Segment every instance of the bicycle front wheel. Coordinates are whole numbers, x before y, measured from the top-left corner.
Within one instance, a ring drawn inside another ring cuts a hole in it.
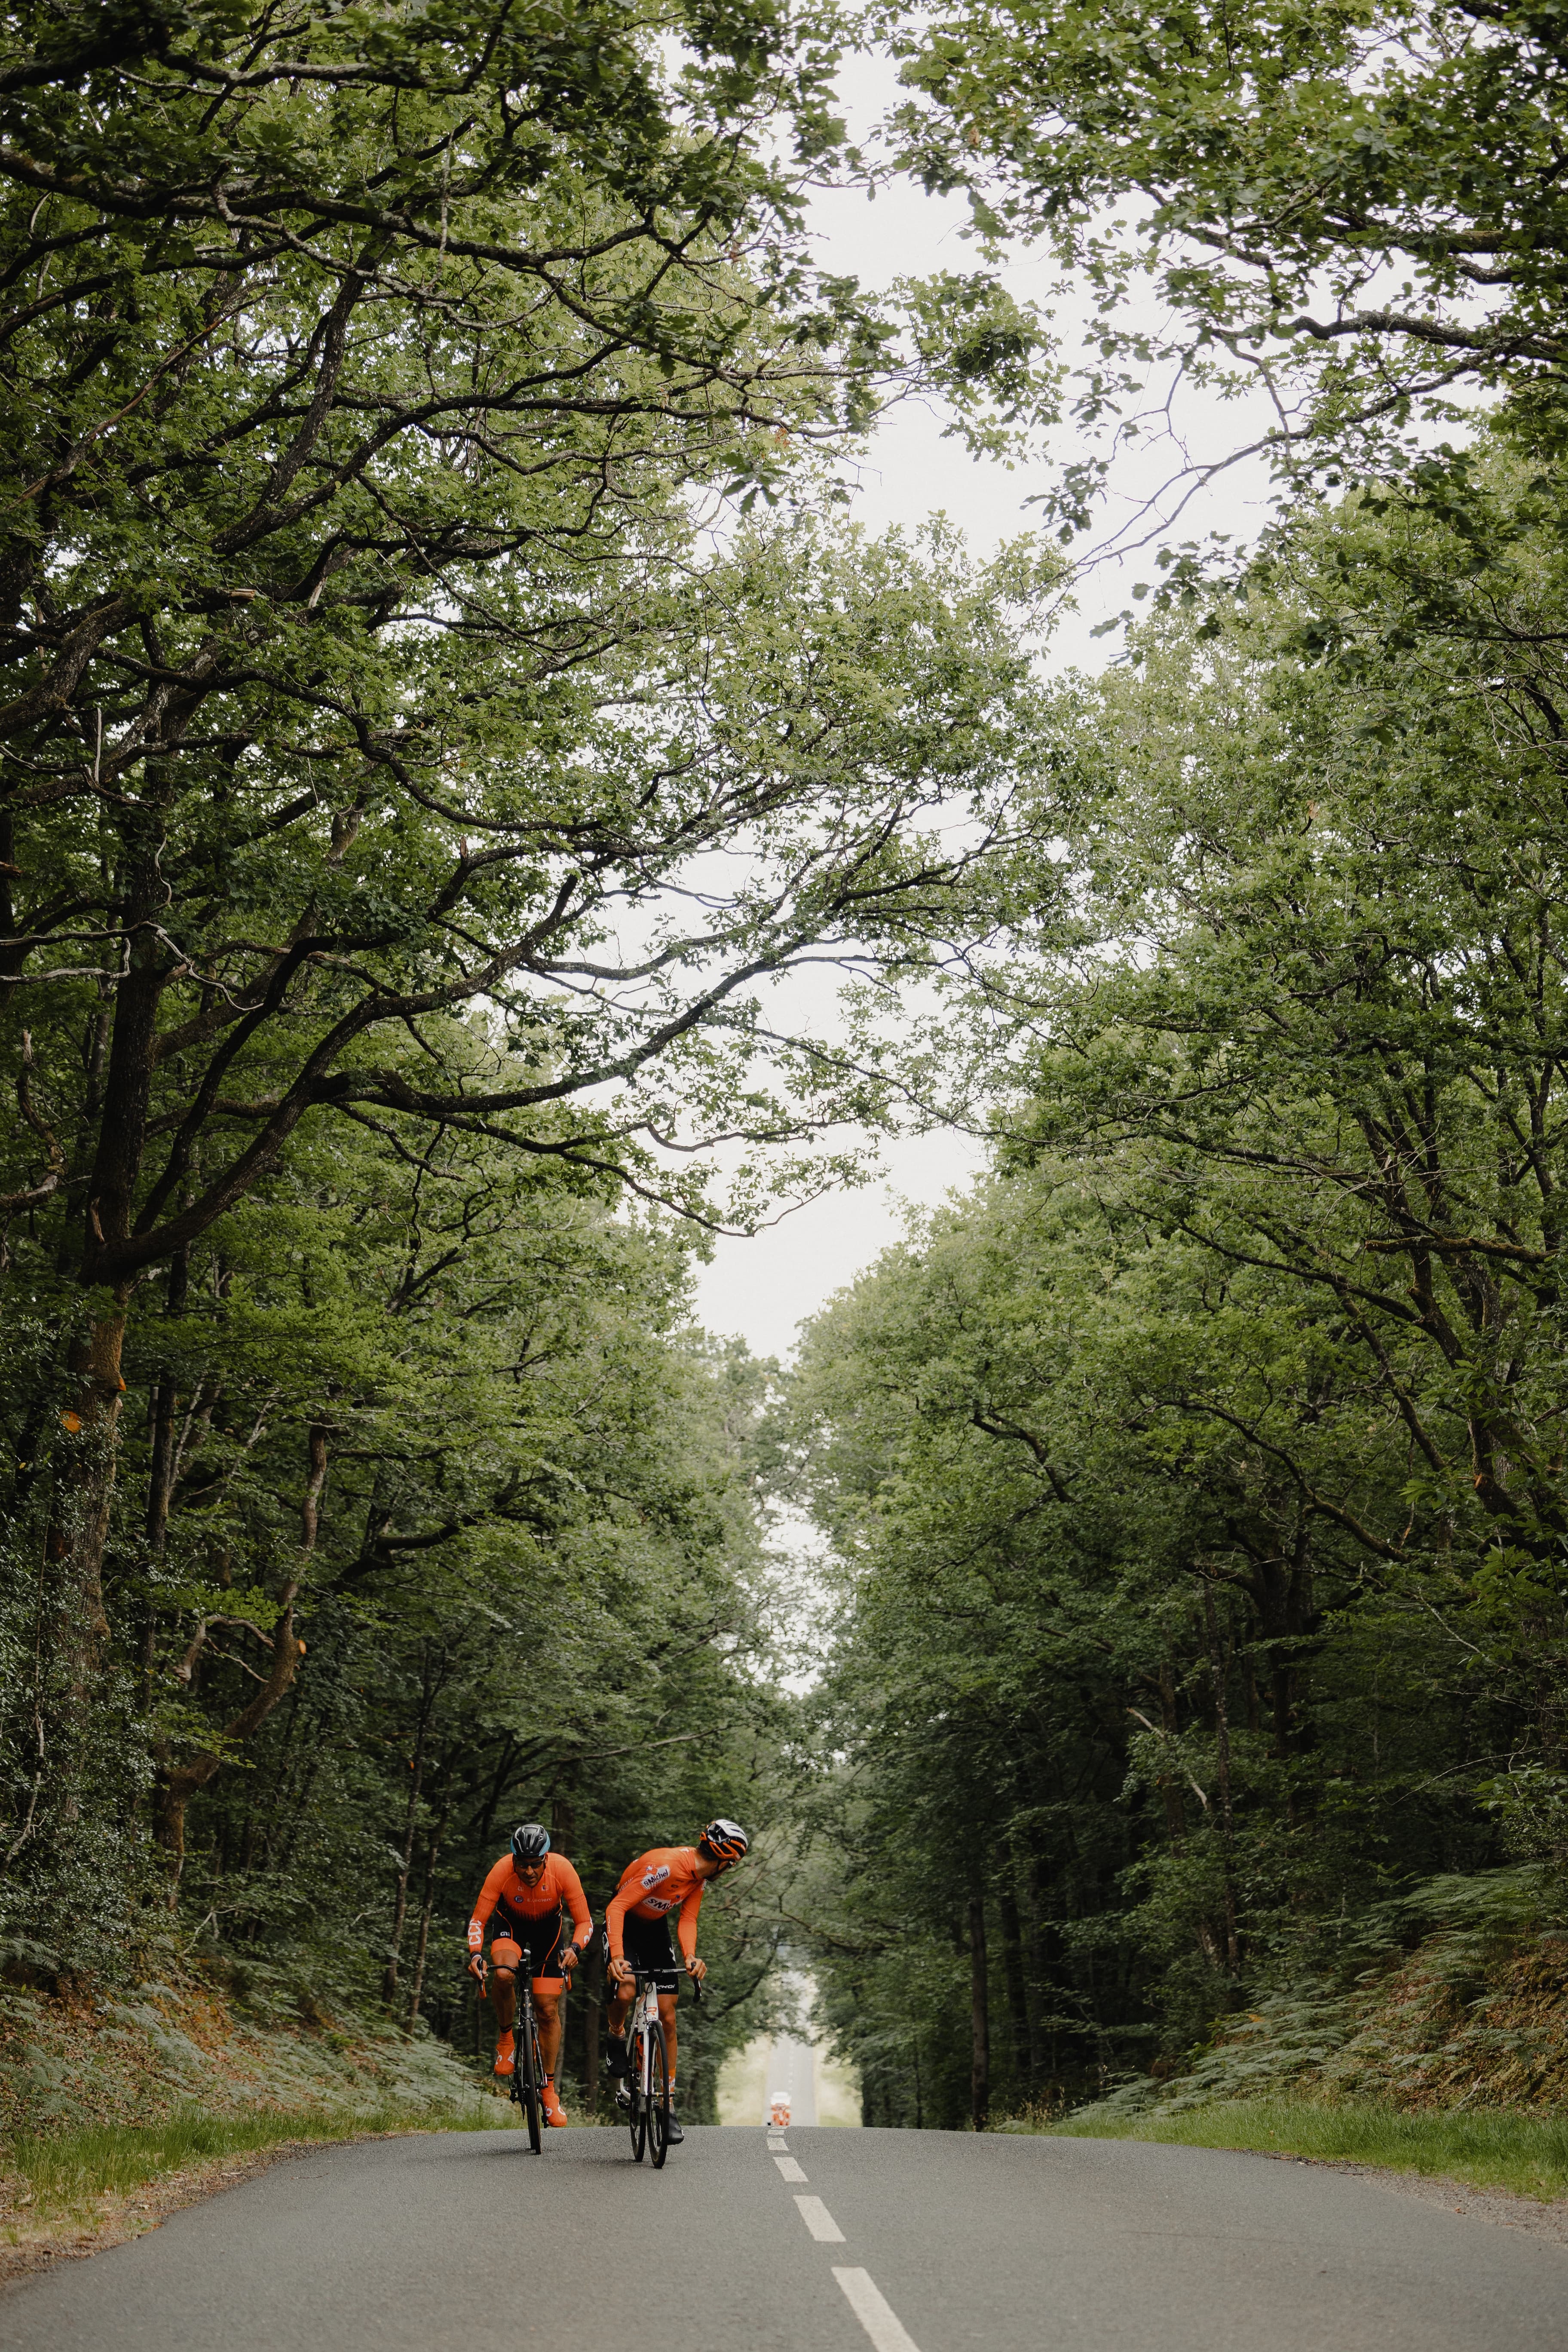
[[[643,2162],[648,2137],[648,2117],[647,2098],[644,2090],[644,2037],[640,2032],[634,2035],[630,2047],[630,2077],[631,2106],[630,2126],[634,2160]]]
[[[666,2036],[662,2024],[658,2022],[650,2028],[650,2081],[648,2133],[652,2160],[655,2168],[663,2168],[668,2155],[669,2141],[670,2101]]]
[[[521,2085],[521,2096],[527,2125],[530,2147],[533,2153],[541,2153],[542,2143],[542,2113],[537,2061],[536,2031],[531,2000],[525,1996],[518,2020],[516,2065]]]

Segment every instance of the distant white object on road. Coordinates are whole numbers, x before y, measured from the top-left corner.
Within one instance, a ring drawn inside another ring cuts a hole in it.
[[[791,2094],[784,2090],[775,2090],[770,2095],[770,2123],[776,2128],[787,2127],[791,2120]]]

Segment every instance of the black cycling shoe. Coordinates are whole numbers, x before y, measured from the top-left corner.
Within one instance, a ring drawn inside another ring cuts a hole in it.
[[[605,2051],[604,2063],[606,2073],[615,2077],[625,2077],[628,2071],[627,2054],[624,2043],[617,2041],[610,2043]]]
[[[621,2110],[629,2111],[632,2105],[632,2095],[629,2086],[624,2081],[616,2083],[614,2095],[616,2106]]]
[[[667,2118],[666,2137],[668,2145],[678,2145],[683,2142],[684,2133],[672,2111]]]

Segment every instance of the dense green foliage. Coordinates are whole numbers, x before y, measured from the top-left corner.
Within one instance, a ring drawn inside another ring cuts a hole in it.
[[[454,1929],[518,1811],[551,1819],[602,1902],[630,1850],[690,1830],[717,1806],[752,1811],[777,1730],[755,1672],[766,1664],[749,1435],[761,1375],[683,1335],[684,1256],[668,1240],[613,1217],[604,1202],[480,1139],[402,1154],[384,1138],[294,1149],[284,1171],[225,1225],[174,1299],[143,1298],[122,1359],[133,1414],[121,1418],[103,1591],[110,1635],[86,1719],[56,1748],[72,1710],[40,1510],[25,1507],[15,1523],[6,1649],[16,1784],[8,1921],[78,1967],[123,1960],[128,1901],[153,1933],[177,1895],[188,1933],[244,1958],[309,1951],[310,1983],[468,2032]],[[57,1367],[58,1314],[12,1323],[14,1395],[48,1394]],[[732,1939],[728,2000],[756,1989],[743,1923]],[[26,1736],[40,1719],[50,1732],[35,1777]],[[30,1291],[25,1256],[10,1276],[18,1307]]]
[[[963,877],[1014,791],[1031,689],[1008,606],[1036,594],[1028,558],[980,578],[947,538],[871,544],[842,523],[815,452],[868,408],[884,330],[808,263],[794,180],[835,133],[822,103],[827,31],[780,11],[315,8],[14,15],[0,67],[0,585],[8,684],[0,717],[0,1055],[17,1111],[0,1138],[0,1413],[7,1449],[0,1840],[5,1921],[76,1966],[128,1967],[151,1920],[251,1952],[332,1952],[343,1990],[463,2031],[452,1933],[510,1822],[542,1808],[603,1896],[638,1844],[689,1836],[712,1810],[765,1817],[775,1754],[751,1435],[762,1376],[689,1332],[677,1213],[711,1222],[705,1146],[728,1143],[741,1218],[879,1106],[877,1062],[797,1035],[767,992],[803,956],[917,971],[957,920]],[[687,2080],[699,2103],[773,1945],[716,1895],[709,1942],[733,1963]]]
[[[1097,0],[963,0],[928,14],[889,5],[879,11],[911,94],[893,118],[900,159],[930,186],[966,190],[985,236],[1040,241],[1061,259],[1073,299],[1089,299],[1090,330],[1080,353],[1062,354],[1078,383],[1077,421],[1134,439],[1161,429],[1171,380],[1268,394],[1255,432],[1242,436],[1295,482],[1317,465],[1355,479],[1396,462],[1409,425],[1479,383],[1560,445],[1568,332],[1563,271],[1568,217],[1560,162],[1568,113],[1562,26],[1552,10],[1475,0],[1324,0],[1307,5],[1101,6]],[[1086,455],[1081,442],[1053,493],[1068,528],[1082,526],[1117,451]],[[1191,480],[1227,460],[1217,448],[1193,460]]]
[[[16,1112],[0,1134],[0,1921],[29,1969],[133,1969],[154,1938],[472,2042],[454,1931],[511,1820],[545,1813],[601,1903],[627,1855],[726,1810],[763,1834],[703,1915],[721,1997],[682,2048],[688,2104],[708,2106],[719,2054],[759,2016],[782,1937],[807,1934],[872,2121],[944,2125],[1177,2064],[1218,2015],[1355,1961],[1365,1921],[1415,1883],[1568,1857],[1563,1253],[1565,818],[1562,57],[1545,18],[1434,6],[1254,15],[979,6],[888,22],[905,67],[904,166],[973,195],[984,236],[1048,236],[1095,315],[1078,421],[1121,417],[1158,359],[1278,398],[1268,442],[1296,499],[1222,596],[1186,559],[1107,678],[1041,685],[1029,633],[1060,568],[1027,544],[977,567],[947,527],[874,541],[845,521],[831,461],[895,364],[889,319],[810,261],[802,187],[845,152],[828,101],[835,21],[779,8],[221,5],[13,12],[0,62],[0,1065]],[[692,1239],[728,1214],[860,1165],[865,1132],[958,1080],[994,1108],[994,1167],[816,1322],[786,1414],[767,1368],[689,1327]],[[914,359],[973,443],[1011,449],[1043,404],[1034,323],[984,277],[912,289]],[[787,1425],[795,1475],[833,1544],[842,1622],[819,1689],[785,1699],[766,1516]],[[1457,384],[1499,404],[1468,454],[1415,445]],[[791,974],[826,961],[858,978],[831,1028],[792,1019]],[[1086,441],[1056,500],[1069,539],[1099,477]],[[567,2047],[590,2079],[601,2004],[591,1970]]]
[[[824,1910],[837,2020],[898,2118],[956,2121],[972,2104],[967,1992],[976,2000],[973,2105],[984,2109],[988,2008],[995,2095],[1015,2104],[1122,2070],[1170,2066],[1219,2014],[1293,1969],[1330,1966],[1358,1912],[1410,1878],[1568,1852],[1563,1240],[1568,815],[1561,747],[1564,589],[1561,545],[1526,474],[1497,452],[1472,467],[1464,530],[1418,499],[1369,499],[1285,529],[1253,565],[1247,599],[1152,622],[1128,666],[1073,698],[1075,757],[1039,811],[1042,869],[1011,868],[1013,888],[1057,903],[1065,863],[1079,932],[1069,950],[988,972],[985,1003],[1013,1020],[1021,1107],[1005,1118],[993,1178],[922,1228],[812,1327],[800,1394],[814,1490],[843,1564],[847,1625],[824,1705],[846,1765],[819,1798],[847,1861]],[[1496,551],[1477,592],[1473,530]]]

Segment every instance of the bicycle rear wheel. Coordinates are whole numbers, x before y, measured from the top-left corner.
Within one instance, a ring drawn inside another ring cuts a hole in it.
[[[643,2033],[639,2032],[633,2036],[630,2047],[630,2088],[632,2103],[630,2123],[634,2160],[642,2163],[648,2138],[648,2114],[643,2088]]]
[[[655,2168],[663,2168],[668,2155],[670,2105],[666,2035],[662,2023],[657,2023],[650,2029],[651,2051],[648,2131],[652,2161]]]
[[[541,2153],[542,2143],[541,2099],[536,2063],[536,2030],[531,1996],[525,1990],[519,2006],[516,2066],[531,2148],[533,2153]]]

